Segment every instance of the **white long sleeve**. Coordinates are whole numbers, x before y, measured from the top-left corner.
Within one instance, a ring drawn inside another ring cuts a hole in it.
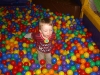
[[[32,38],[31,34],[33,33],[28,33],[23,37],[28,38]]]

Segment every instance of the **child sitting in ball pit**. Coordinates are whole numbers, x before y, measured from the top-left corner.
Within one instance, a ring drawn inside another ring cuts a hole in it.
[[[51,59],[52,59],[51,55],[51,51],[55,40],[56,39],[55,34],[53,31],[53,25],[52,21],[48,18],[44,18],[40,20],[42,21],[39,22],[39,33],[29,33],[25,35],[25,38],[31,38],[35,40],[36,41],[36,45],[38,56],[39,63],[41,60],[47,59],[46,60],[46,64],[51,64]]]

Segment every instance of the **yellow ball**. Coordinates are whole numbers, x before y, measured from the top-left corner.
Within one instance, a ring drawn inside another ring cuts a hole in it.
[[[18,54],[19,52],[19,50],[14,50],[14,54]]]
[[[43,69],[42,72],[44,74],[45,74],[49,71],[47,69]]]
[[[85,38],[82,38],[81,41],[84,42],[86,41]]]
[[[25,43],[23,43],[22,46],[25,47],[28,45]]]
[[[88,75],[89,74],[92,72],[92,68],[88,67],[90,68],[86,68],[85,71]]]
[[[10,63],[8,66],[9,71],[10,70],[14,69],[13,68],[13,67]]]
[[[18,44],[18,41],[14,41],[14,44]]]
[[[36,70],[36,75],[37,75],[41,74],[41,70],[39,69]]]
[[[68,70],[67,73],[69,75],[73,75],[73,71],[72,70]]]
[[[75,55],[70,58],[74,61],[76,61],[76,56]]]
[[[65,72],[61,71],[60,70],[59,75],[64,75],[64,73]]]
[[[69,59],[68,59],[65,60],[69,65],[70,61]]]
[[[27,75],[31,75],[31,73],[32,72],[28,71],[24,74]]]
[[[89,53],[85,52],[84,55],[85,58],[89,58]]]
[[[29,61],[28,58],[23,58],[22,62],[25,63],[23,62],[28,62]]]
[[[8,45],[6,45],[6,49],[9,50],[10,48],[10,46]]]
[[[89,49],[89,50],[93,51],[94,50],[94,46],[90,46]]]

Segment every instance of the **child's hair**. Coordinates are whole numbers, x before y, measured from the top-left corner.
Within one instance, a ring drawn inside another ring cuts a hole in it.
[[[52,21],[48,18],[44,18],[40,20],[39,24],[39,28],[40,30],[42,25],[43,26],[45,24],[49,24],[47,25],[53,26],[53,25]]]

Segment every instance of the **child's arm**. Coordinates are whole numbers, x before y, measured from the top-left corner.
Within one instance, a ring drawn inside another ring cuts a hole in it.
[[[32,38],[31,34],[32,36],[32,33],[29,33],[27,34],[23,37],[28,38]]]

